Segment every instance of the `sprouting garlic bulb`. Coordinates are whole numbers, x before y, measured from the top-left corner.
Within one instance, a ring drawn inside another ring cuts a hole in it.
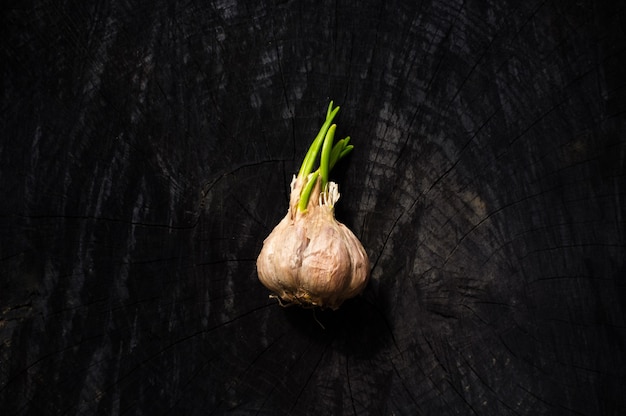
[[[327,189],[322,193],[319,180],[316,184],[305,211],[298,210],[299,196],[306,180],[294,177],[291,186],[290,206],[287,214],[266,239],[257,261],[257,268],[259,280],[278,297],[282,304],[297,304],[301,306],[337,309],[344,301],[361,293],[367,284],[370,271],[369,260],[366,252],[359,240],[346,226],[336,220],[334,216],[334,205],[339,198],[338,186],[333,182],[329,182]]]

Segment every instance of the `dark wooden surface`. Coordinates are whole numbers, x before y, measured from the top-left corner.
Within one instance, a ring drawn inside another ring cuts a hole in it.
[[[14,2],[4,8],[1,19],[0,264],[0,407],[2,415],[78,414],[423,415],[617,415],[626,413],[626,122],[626,15],[624,6],[608,1],[237,2],[233,1]],[[364,294],[333,313],[278,307],[256,279],[255,260],[263,240],[286,211],[289,181],[320,125],[330,98],[340,105],[338,136],[352,135],[355,151],[334,173],[343,193],[336,215],[360,237],[373,262],[372,280]]]

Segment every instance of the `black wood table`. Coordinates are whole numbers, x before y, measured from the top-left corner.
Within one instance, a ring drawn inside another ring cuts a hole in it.
[[[626,10],[615,1],[486,1],[246,2],[233,0],[169,2],[155,1],[16,2],[3,6],[0,43],[1,92],[0,189],[0,413],[4,415],[142,414],[237,415],[619,415],[626,411]],[[322,122],[329,100],[340,106],[338,136],[351,136],[355,149],[333,172],[342,194],[335,213],[360,238],[372,261],[372,278],[364,293],[334,312],[279,306],[257,279],[255,261],[264,239],[286,212],[290,180]]]

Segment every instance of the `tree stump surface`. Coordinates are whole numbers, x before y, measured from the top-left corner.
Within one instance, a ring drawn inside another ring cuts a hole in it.
[[[0,155],[0,405],[3,415],[143,414],[236,415],[616,415],[626,413],[626,77],[626,8],[609,1],[485,1],[247,2],[232,0],[174,3],[157,0],[132,2],[14,2],[3,11],[0,62],[3,74]],[[372,278],[364,293],[333,312],[280,307],[256,278],[255,261],[264,239],[287,211],[289,183],[324,118],[329,99],[340,105],[337,136],[351,136],[356,149],[332,172],[342,194],[335,213],[360,238],[372,261]]]

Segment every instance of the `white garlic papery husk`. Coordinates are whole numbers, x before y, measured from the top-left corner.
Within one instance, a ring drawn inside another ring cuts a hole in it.
[[[294,178],[291,185],[290,207],[287,214],[265,240],[257,261],[257,271],[260,282],[274,293],[271,297],[278,297],[282,305],[296,304],[301,306],[337,309],[344,301],[361,293],[367,284],[370,272],[369,260],[366,252],[359,240],[346,226],[336,220],[334,214],[334,205],[339,198],[338,186],[333,182],[329,182],[327,192],[321,192],[321,185],[319,179],[312,193],[306,211],[302,212],[298,208],[300,193],[306,182],[304,178]]]

